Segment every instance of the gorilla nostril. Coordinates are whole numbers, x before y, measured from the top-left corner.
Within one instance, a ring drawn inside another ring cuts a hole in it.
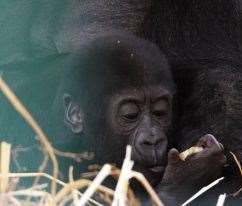
[[[158,135],[148,134],[150,135],[145,135],[139,138],[137,138],[138,141],[140,145],[149,146],[157,146],[163,144],[164,138],[162,136]]]
[[[155,145],[153,146],[160,144],[162,141],[162,139],[148,139],[150,140],[146,140],[142,143],[145,145]]]
[[[154,142],[153,142],[149,140],[146,140],[142,143],[145,145],[149,146],[154,145]]]

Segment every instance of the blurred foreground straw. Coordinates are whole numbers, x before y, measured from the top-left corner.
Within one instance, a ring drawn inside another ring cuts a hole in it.
[[[0,77],[0,89],[15,109],[23,118],[29,125],[37,135],[39,138],[39,140],[43,146],[43,147],[45,151],[49,156],[52,161],[53,167],[53,176],[56,180],[58,178],[59,168],[59,167],[56,156],[50,142],[49,142],[48,138],[38,124],[25,107],[10,88],[4,80]],[[52,180],[51,187],[51,191],[52,195],[55,195],[56,191],[56,182]]]
[[[7,175],[9,172],[10,161],[11,149],[11,145],[5,142],[1,142],[0,149],[0,173],[4,176],[0,178],[0,191],[1,193],[6,192],[8,185],[8,179]]]

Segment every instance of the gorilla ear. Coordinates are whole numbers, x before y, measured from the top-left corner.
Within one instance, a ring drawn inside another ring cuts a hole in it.
[[[65,123],[72,132],[76,134],[79,134],[83,132],[83,112],[81,111],[81,107],[77,103],[73,101],[71,95],[67,94],[64,94],[63,97],[63,104],[65,111],[64,117],[64,121]]]

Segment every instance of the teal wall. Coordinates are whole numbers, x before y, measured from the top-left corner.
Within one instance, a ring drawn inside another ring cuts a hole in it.
[[[87,147],[88,139],[75,134],[69,129],[64,122],[64,108],[62,98],[64,94],[63,87],[63,82],[68,81],[68,76],[62,75],[75,63],[70,54],[77,49],[82,41],[79,34],[82,27],[85,21],[80,15],[80,1],[76,0],[43,0],[39,1],[35,0],[0,0],[0,73],[21,100],[34,116],[48,136],[55,147],[61,150],[66,151],[79,152],[86,151]],[[36,139],[35,135],[29,127],[10,105],[2,94],[0,94],[0,137],[1,141],[6,141],[12,144],[12,160],[11,170],[14,172],[36,171],[43,157]],[[62,174],[65,178],[70,165],[74,165],[76,177],[80,173],[81,169],[85,169],[88,162],[84,162],[80,164],[74,161],[63,158],[59,158]]]

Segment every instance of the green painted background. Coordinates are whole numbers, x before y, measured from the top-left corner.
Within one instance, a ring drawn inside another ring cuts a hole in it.
[[[70,54],[77,49],[83,40],[80,37],[80,33],[87,20],[81,16],[80,9],[80,1],[74,0],[14,0],[0,0],[0,73],[17,95],[23,102],[33,115],[47,134],[55,147],[63,151],[67,151],[78,152],[85,151],[88,140],[72,133],[66,126],[64,122],[64,110],[62,98],[63,94],[63,82],[68,81],[68,76],[63,76],[65,70],[69,69],[74,64],[73,59]],[[11,170],[14,172],[32,172],[36,171],[43,157],[34,133],[23,120],[8,103],[2,94],[0,94],[0,139],[11,143],[13,148],[12,153],[12,160]],[[80,164],[74,161],[63,158],[59,158],[61,165],[62,176],[65,177],[71,164],[75,166],[75,174],[77,177],[83,167],[85,169],[88,162],[84,162]]]

